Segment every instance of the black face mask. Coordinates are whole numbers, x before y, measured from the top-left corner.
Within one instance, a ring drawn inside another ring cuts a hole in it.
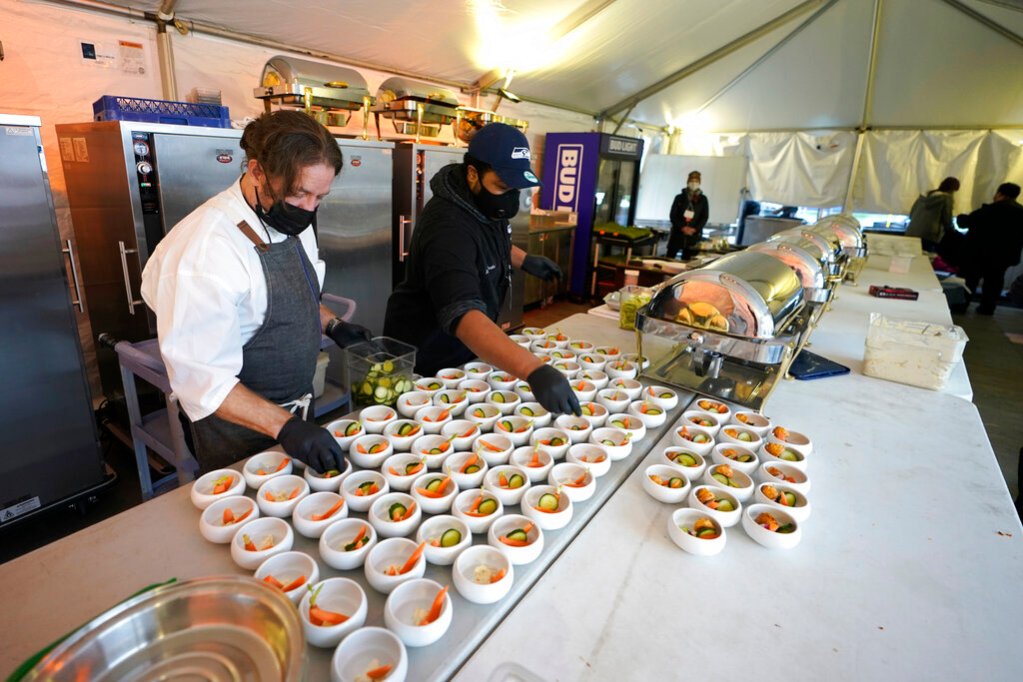
[[[290,236],[297,236],[316,221],[316,209],[310,211],[287,203],[282,200],[276,200],[268,211],[263,209],[259,196],[258,188],[255,188],[257,202],[253,210],[262,222],[283,234]]]
[[[509,220],[518,213],[520,201],[520,190],[512,189],[502,194],[493,194],[481,183],[479,192],[473,195],[475,205],[484,216],[492,220]]]

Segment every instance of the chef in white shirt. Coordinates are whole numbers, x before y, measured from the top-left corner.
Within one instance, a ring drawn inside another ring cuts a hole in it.
[[[159,344],[173,390],[191,424],[195,453],[203,471],[219,468],[279,443],[287,453],[321,472],[344,467],[343,455],[332,434],[306,419],[322,332],[343,347],[370,338],[367,328],[341,321],[319,301],[325,267],[318,255],[315,233],[316,210],[343,166],[343,157],[335,140],[324,127],[300,111],[279,111],[262,115],[246,127],[240,142],[246,155],[245,172],[237,182],[202,205],[177,224],[159,244],[143,271],[142,297],[156,315]]]

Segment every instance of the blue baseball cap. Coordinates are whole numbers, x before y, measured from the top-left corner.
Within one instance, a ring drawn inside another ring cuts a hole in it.
[[[540,185],[539,181],[530,166],[530,148],[526,137],[518,128],[502,123],[490,123],[479,129],[470,140],[467,153],[473,157],[491,166],[503,182],[513,189],[523,189]]]

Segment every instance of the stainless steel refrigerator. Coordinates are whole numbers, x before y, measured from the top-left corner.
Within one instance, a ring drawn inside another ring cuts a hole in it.
[[[429,182],[441,168],[453,163],[460,163],[466,151],[465,147],[450,147],[426,144],[399,143],[394,151],[393,202],[393,281],[395,286],[404,279],[404,263],[407,257],[413,231],[424,207],[433,195]],[[512,288],[508,298],[504,303],[498,321],[502,328],[508,330],[521,326],[523,309],[525,282],[523,273],[516,271],[513,276]],[[529,242],[528,231],[531,193],[523,192],[519,213],[512,221],[512,243],[526,251]]]
[[[238,179],[245,155],[239,146],[241,130],[112,121],[57,125],[69,201],[78,246],[89,317],[94,335],[106,332],[121,340],[138,341],[156,336],[155,320],[139,295],[141,271],[161,238],[191,211]],[[318,234],[321,256],[328,269],[323,291],[354,298],[359,306],[354,320],[381,332],[383,313],[390,287],[391,143],[341,139],[337,140],[345,156],[345,166],[318,212]],[[105,395],[116,396],[122,392],[115,352],[99,346],[97,356]]]
[[[74,272],[69,241],[61,244],[57,228],[37,117],[0,115],[0,340],[0,427],[4,435],[0,466],[0,528],[37,511],[101,487],[105,479],[92,405],[73,308],[72,291],[78,296],[77,280],[70,288],[65,263]]]

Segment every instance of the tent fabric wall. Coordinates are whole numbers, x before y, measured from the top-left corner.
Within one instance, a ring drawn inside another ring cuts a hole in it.
[[[854,132],[840,131],[831,133],[752,133],[746,137],[747,154],[750,160],[750,191],[758,199],[782,204],[826,208],[842,205],[848,187],[856,141]]]

